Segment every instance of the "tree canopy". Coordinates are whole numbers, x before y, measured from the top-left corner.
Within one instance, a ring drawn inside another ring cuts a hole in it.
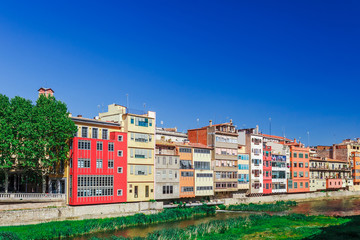
[[[76,127],[72,120],[68,117],[67,105],[51,96],[40,95],[35,104],[28,100],[17,96],[11,99],[4,95],[0,95],[0,169],[7,172],[11,169],[19,169],[29,171],[40,172],[44,177],[49,172],[54,163],[67,160],[68,153],[69,149],[68,142],[72,137],[74,132],[76,131]],[[43,191],[45,190],[43,185]]]

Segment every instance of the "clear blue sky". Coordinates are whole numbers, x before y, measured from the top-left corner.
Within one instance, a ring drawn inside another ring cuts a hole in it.
[[[307,144],[306,132],[310,130],[310,144],[331,144],[346,138],[360,137],[359,121],[360,53],[360,1],[285,1],[57,1],[44,1],[2,2],[0,9],[0,92],[13,98],[16,94],[36,101],[38,87],[53,87],[57,98],[65,102],[74,115],[81,114],[86,117],[94,117],[98,112],[98,106],[114,103],[126,105],[126,94],[129,93],[130,108],[142,109],[145,102],[146,108],[157,112],[158,124],[162,120],[167,127],[177,126],[181,131],[197,127],[196,119],[200,118],[200,126],[207,125],[210,118],[216,123],[227,121],[231,118],[238,127],[253,127],[258,124],[264,133],[269,133],[269,117],[272,117],[272,133],[282,135],[284,129],[288,138],[301,138]]]

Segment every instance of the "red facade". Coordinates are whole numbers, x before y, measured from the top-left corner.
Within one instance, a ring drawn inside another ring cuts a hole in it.
[[[272,162],[271,147],[269,146],[264,146],[263,151],[263,194],[271,194],[272,192]]]
[[[115,203],[126,202],[127,184],[127,134],[120,132],[111,132],[109,140],[77,137],[73,138],[72,148],[70,152],[69,205],[83,205],[94,204]]]

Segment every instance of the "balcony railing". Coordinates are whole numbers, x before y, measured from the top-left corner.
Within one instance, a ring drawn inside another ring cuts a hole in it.
[[[0,193],[0,200],[9,199],[29,199],[27,200],[34,199],[65,199],[65,194],[46,193]]]

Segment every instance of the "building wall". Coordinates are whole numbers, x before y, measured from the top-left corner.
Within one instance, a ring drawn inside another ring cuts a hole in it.
[[[264,146],[263,151],[263,193],[266,194],[271,194],[272,192],[272,161],[271,147],[269,146]]]
[[[354,185],[360,185],[360,154],[355,152],[352,152],[352,173],[353,181]]]
[[[267,142],[266,144],[271,147],[272,157],[272,174],[273,172],[272,180],[272,192],[275,193],[283,193],[287,192],[287,179],[290,178],[290,150],[289,146],[282,144],[274,142]]]
[[[180,165],[180,158],[176,150],[176,146],[171,143],[161,141],[157,141],[156,148],[156,159],[155,164],[156,168],[155,177],[155,199],[175,199],[179,198],[179,194],[180,190],[179,186],[180,177],[179,173]]]
[[[114,132],[110,132],[110,136],[108,140],[77,137],[73,139],[72,149],[70,150],[69,193],[69,205],[100,204],[107,203],[126,202],[127,191],[126,184],[127,178],[126,174],[127,170],[127,154],[126,133]],[[109,144],[113,143],[113,151],[109,151]],[[88,149],[83,149],[84,143],[86,143]],[[118,155],[118,151],[122,151],[122,155]],[[97,146],[102,145],[102,150]],[[120,142],[118,136],[122,136]],[[112,159],[113,164],[109,164]],[[100,160],[102,160],[100,165]]]
[[[180,176],[180,180],[179,184],[180,192],[179,197],[182,198],[188,198],[195,197],[195,181],[193,159],[193,150],[191,146],[187,145],[178,145],[177,147],[177,151],[179,155],[180,159],[180,168],[179,172]]]
[[[214,173],[211,167],[211,159],[212,153],[211,149],[205,148],[194,148],[193,151],[193,158],[195,173],[195,196],[213,196],[214,194]]]
[[[253,194],[262,194],[263,192],[263,137],[249,134],[247,137],[247,145],[249,146],[250,152],[250,159],[251,163],[250,164],[250,193]]]
[[[241,190],[248,190],[249,188],[250,177],[249,176],[249,154],[246,153],[245,146],[240,146],[238,152],[238,189]]]
[[[304,192],[308,192],[310,191],[309,180],[310,179],[309,174],[309,148],[304,148],[292,146],[290,148],[291,152],[290,163],[291,161],[290,173],[291,171],[290,178],[291,177],[288,181],[288,192],[291,193]]]
[[[207,139],[208,139],[207,128],[203,128],[199,129],[194,129],[188,130],[188,140],[191,142],[196,143],[200,143],[204,145],[209,146]]]

